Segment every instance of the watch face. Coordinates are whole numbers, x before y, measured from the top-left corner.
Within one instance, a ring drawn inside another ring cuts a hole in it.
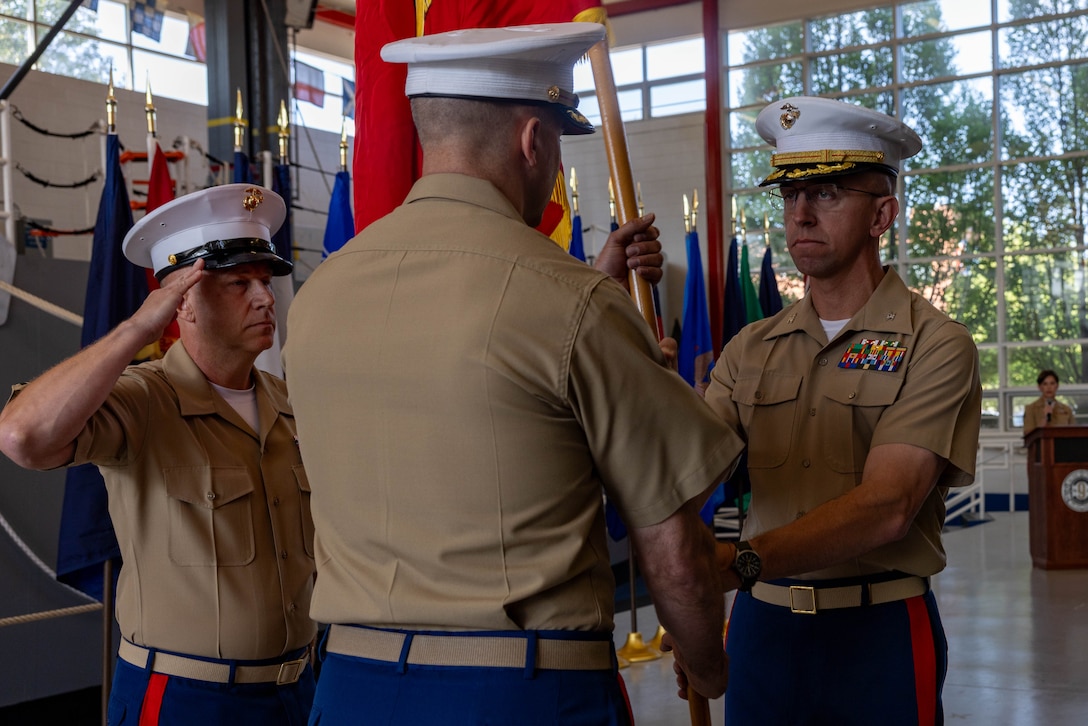
[[[737,553],[734,565],[737,572],[744,578],[758,578],[761,571],[761,560],[758,554],[750,550],[745,550]]]

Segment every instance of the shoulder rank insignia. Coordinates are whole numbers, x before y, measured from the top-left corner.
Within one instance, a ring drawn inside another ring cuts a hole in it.
[[[839,367],[851,369],[874,369],[880,371],[893,372],[897,370],[907,349],[899,346],[898,341],[893,341],[862,339],[859,343],[855,343],[847,349],[839,363]]]

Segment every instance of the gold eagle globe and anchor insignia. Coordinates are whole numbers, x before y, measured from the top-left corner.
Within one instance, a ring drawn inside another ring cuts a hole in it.
[[[784,130],[789,130],[796,122],[801,114],[800,109],[792,104],[786,103],[780,109],[785,112],[780,117],[780,124]]]
[[[253,187],[245,188],[243,200],[243,206],[246,210],[251,212],[264,201],[262,192],[260,189]]]

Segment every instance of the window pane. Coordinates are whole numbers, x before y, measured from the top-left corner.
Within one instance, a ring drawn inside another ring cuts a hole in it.
[[[1006,166],[1003,176],[1004,222],[1003,236],[1005,249],[1014,251],[1033,250],[1053,250],[1059,254],[1063,250],[1084,246],[1086,241],[1083,222],[1087,209],[1085,182],[1088,177],[1088,159],[1080,158]]]
[[[111,0],[99,0],[97,13],[82,6],[65,25],[65,31],[94,35],[100,38],[125,43],[129,25],[127,4]],[[37,0],[37,21],[50,26],[58,21],[70,4],[69,0]]]
[[[841,54],[814,58],[812,65],[812,83],[813,93],[819,95],[846,92],[891,85],[894,79],[892,50],[889,46],[872,49],[865,49]]]
[[[705,80],[690,81],[666,85],[654,86],[650,87],[650,116],[659,117],[704,111],[706,106],[706,87]]]
[[[921,2],[909,3],[902,6],[903,33],[907,37],[922,35],[949,30],[954,30],[990,25],[990,3],[986,0],[967,1],[963,0],[925,0]]]
[[[11,65],[18,66],[30,55],[28,44],[30,28],[29,24],[7,19],[0,19],[0,37],[2,41],[0,45],[0,61]]]
[[[966,326],[976,343],[996,342],[996,320],[995,261],[990,258],[953,258],[909,266],[907,285],[940,310]]]
[[[28,0],[0,0],[0,13],[22,19],[31,19],[29,15],[29,9],[30,5]]]
[[[1008,386],[1037,388],[1038,371],[1047,369],[1054,370],[1059,376],[1062,387],[1085,382],[1086,378],[1084,371],[1088,360],[1083,346],[1075,344],[1033,347],[1011,347],[1008,354],[1009,374]],[[1026,394],[1019,404],[1027,404],[1038,397],[1039,393],[1035,391],[1030,394]],[[1059,389],[1058,397],[1073,403],[1072,397],[1064,390]],[[1080,406],[1079,413],[1084,414],[1084,406]]]
[[[615,86],[621,86],[640,83],[644,80],[643,71],[643,58],[641,46],[630,49],[610,52],[610,56],[613,72]]]
[[[575,92],[580,94],[587,91],[592,92],[595,87],[591,64],[584,58],[576,63],[574,67],[574,78],[573,83]]]
[[[998,0],[998,21],[1003,23],[1012,20],[1023,19],[1052,13],[1088,9],[1088,0],[1064,0],[1057,9],[1053,6],[1058,3],[1026,2],[1019,0]]]
[[[136,78],[136,90],[142,90],[149,77],[153,95],[165,97],[202,105],[208,104],[207,74],[205,64],[180,58],[175,58],[145,51],[133,50],[133,56]]]
[[[986,169],[959,172],[945,171],[906,177],[907,254],[912,258],[927,257],[957,257],[994,251],[995,245],[995,217],[993,203],[993,172]]]
[[[108,82],[112,62],[115,88],[133,88],[126,47],[82,36],[74,35],[62,31],[54,39],[49,48],[49,52],[43,54],[36,65],[43,71],[104,84]],[[49,31],[39,25],[39,41]]]
[[[999,377],[998,350],[995,348],[984,348],[979,350],[980,374],[983,389],[994,389],[1000,387]]]
[[[633,121],[643,119],[643,112],[642,93],[640,89],[621,91],[617,92],[617,98],[620,108],[620,116],[623,121]],[[601,119],[599,101],[595,95],[581,96],[578,109],[595,126],[600,127]]]
[[[754,104],[767,104],[776,100],[804,93],[803,74],[803,64],[799,59],[788,63],[753,66],[743,69],[730,71],[728,80],[729,86],[729,102],[731,106],[736,107]]]
[[[755,128],[755,123],[759,113],[762,109],[762,105],[757,107],[735,110],[730,113],[730,130],[733,148],[757,147],[766,145],[765,141],[760,137]],[[769,152],[767,152],[767,163],[769,164]]]
[[[751,62],[799,55],[803,50],[803,37],[802,24],[797,22],[763,28],[729,33],[727,37],[729,65],[736,66]]]
[[[901,58],[902,80],[907,83],[927,80],[932,78],[974,74],[992,71],[991,33],[986,31],[935,39],[903,45]]]
[[[1001,68],[1013,68],[1042,63],[1088,58],[1088,15],[1079,15],[1072,17],[1052,20],[1036,24],[1004,28],[999,31],[999,46]]]
[[[1006,258],[1005,291],[1004,301],[1006,308],[1006,338],[1011,341],[1049,341],[1079,338],[1088,325],[1085,315],[1085,291],[1084,280],[1086,261],[1082,253],[1074,251],[1055,252],[1049,254],[1019,255]]]
[[[919,134],[923,141],[923,147],[919,153],[903,163],[904,170],[933,168],[937,166],[987,162],[993,157],[992,82],[987,78],[907,88],[902,93],[903,111],[902,120]]]
[[[700,38],[646,46],[647,80],[656,80],[694,74],[702,74],[705,68],[704,39]]]
[[[1039,70],[1005,76],[1000,79],[1000,106],[1003,148],[1003,158],[1013,159],[1028,156],[1044,156],[1088,149],[1088,126],[1083,121],[1086,111],[1083,99],[1088,93],[1088,63]]]
[[[847,14],[837,15],[810,21],[809,26],[810,45],[813,52],[829,51],[852,46],[875,44],[885,42],[892,38],[894,26],[892,9],[887,7]]]
[[[730,184],[732,188],[737,189],[755,188],[772,170],[770,163],[771,151],[766,149],[760,151],[738,152],[731,155],[731,175]],[[773,208],[769,196],[761,189],[761,195],[768,198],[763,202],[769,209]],[[777,210],[772,217],[780,223],[782,214]]]

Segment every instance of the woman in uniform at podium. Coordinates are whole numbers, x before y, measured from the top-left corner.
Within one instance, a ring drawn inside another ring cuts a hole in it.
[[[1074,415],[1072,409],[1067,405],[1056,400],[1055,396],[1059,387],[1059,379],[1057,373],[1052,370],[1042,370],[1037,377],[1038,387],[1042,395],[1024,408],[1023,432],[1025,436],[1035,429],[1042,426],[1070,425],[1074,423]]]

